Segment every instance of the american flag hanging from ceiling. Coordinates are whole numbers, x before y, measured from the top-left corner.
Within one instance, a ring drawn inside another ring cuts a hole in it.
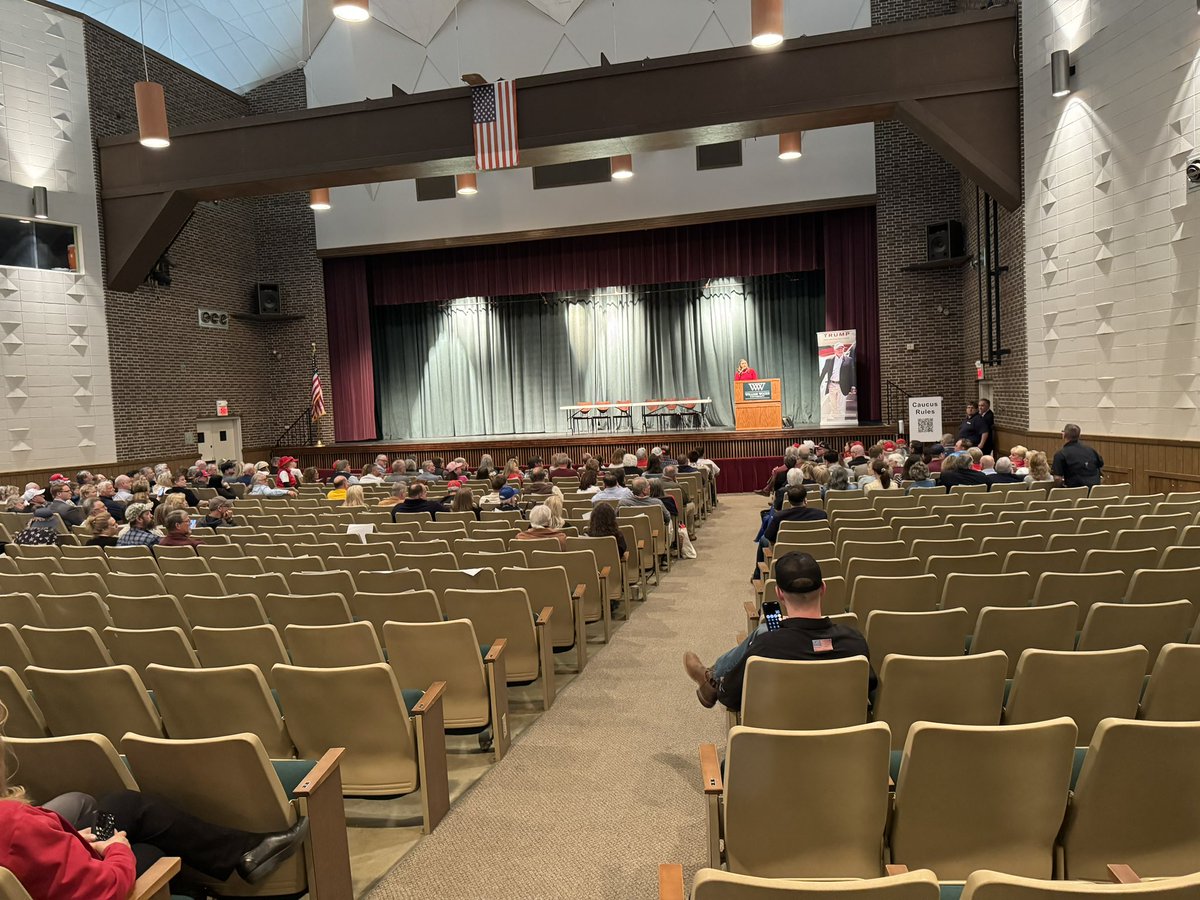
[[[487,170],[513,167],[519,164],[515,86],[514,81],[500,81],[493,84],[472,86],[472,111],[475,148],[475,161],[477,170]]]

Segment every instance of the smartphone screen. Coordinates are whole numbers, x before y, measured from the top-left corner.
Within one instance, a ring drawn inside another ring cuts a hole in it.
[[[195,528],[199,527],[200,521],[198,518],[191,518],[191,528],[195,529]]]
[[[764,620],[767,625],[768,631],[778,630],[781,626],[782,618],[782,612],[779,602],[775,600],[765,601],[762,605],[762,612]]]

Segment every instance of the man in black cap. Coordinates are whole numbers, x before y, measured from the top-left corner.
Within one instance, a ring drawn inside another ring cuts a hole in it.
[[[775,564],[776,595],[781,604],[784,617],[778,630],[769,631],[765,622],[740,645],[719,658],[711,668],[705,668],[695,653],[688,651],[684,659],[686,672],[699,686],[696,694],[703,706],[712,707],[718,699],[730,710],[739,710],[742,702],[743,676],[747,659],[752,656],[785,660],[827,660],[870,655],[864,636],[855,629],[831,622],[820,610],[824,587],[819,563],[808,553],[792,552],[780,557]],[[869,678],[869,691],[874,692],[877,679],[872,667]]]

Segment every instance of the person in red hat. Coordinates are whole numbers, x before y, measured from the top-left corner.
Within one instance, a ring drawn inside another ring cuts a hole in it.
[[[296,459],[290,456],[285,456],[280,459],[278,471],[275,476],[277,485],[282,488],[294,490],[303,480]]]

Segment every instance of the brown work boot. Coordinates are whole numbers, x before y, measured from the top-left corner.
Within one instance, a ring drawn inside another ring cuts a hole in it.
[[[718,685],[712,677],[710,669],[706,668],[695,653],[691,651],[686,651],[684,657],[685,669],[690,678],[699,685],[696,693],[699,701],[705,708],[711,708],[715,705],[718,694]]]

